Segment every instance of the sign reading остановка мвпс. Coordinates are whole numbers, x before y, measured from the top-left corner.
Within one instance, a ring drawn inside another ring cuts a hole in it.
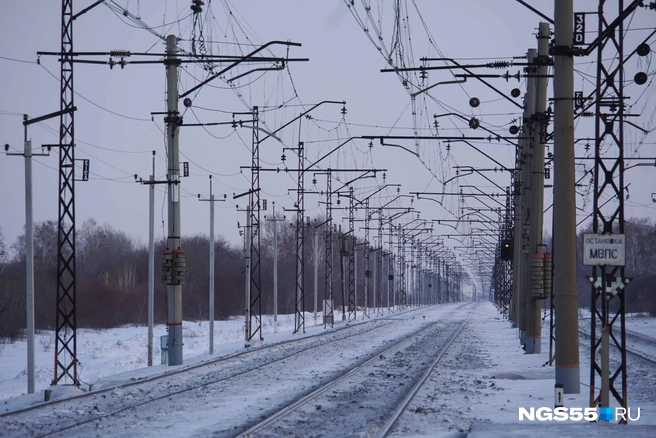
[[[583,236],[583,265],[588,266],[598,266],[602,265],[621,266],[625,265],[625,234],[599,234],[585,233]]]

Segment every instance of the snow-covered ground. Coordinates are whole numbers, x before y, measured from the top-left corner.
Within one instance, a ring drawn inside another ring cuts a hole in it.
[[[113,375],[147,367],[147,326],[130,326],[103,330],[77,329],[77,350],[79,365],[78,371],[80,381],[87,385],[92,384],[102,378]],[[0,401],[27,393],[26,341],[19,341],[12,344],[0,344]],[[35,387],[37,392],[48,389],[53,378],[54,340],[54,331],[41,331],[35,337]],[[209,321],[194,322],[184,321],[183,326],[185,363],[207,359],[209,351]],[[235,317],[225,321],[215,321],[214,331],[215,355],[226,354],[244,347],[243,317]],[[166,335],[165,325],[156,325],[154,329],[153,354],[153,365],[159,365],[161,361],[160,336]],[[293,329],[294,323],[294,315],[278,315],[278,338],[288,336]],[[265,342],[274,335],[273,316],[263,316],[263,331],[265,335]],[[306,325],[310,326],[314,325],[313,314],[308,313],[306,317]],[[318,314],[318,322],[322,323],[321,314]]]
[[[628,398],[633,417],[640,407],[640,420],[627,426],[605,423],[592,425],[583,422],[562,424],[518,421],[519,407],[552,407],[554,400],[554,368],[545,365],[548,359],[548,319],[543,327],[542,354],[525,355],[519,345],[516,332],[506,320],[502,320],[491,303],[481,303],[458,339],[397,425],[395,436],[437,436],[438,431],[471,431],[469,436],[570,436],[613,435],[621,431],[629,436],[656,436],[656,377],[653,365],[630,362]],[[125,327],[103,331],[79,330],[78,335],[78,354],[81,365],[80,377],[83,382],[99,388],[146,375],[166,372],[167,366],[146,367],[146,327]],[[25,356],[25,341],[6,345],[0,356],[0,411],[28,404],[29,396],[18,397],[26,390]],[[208,322],[186,322],[184,326],[185,342],[185,365],[208,360]],[[242,318],[215,322],[215,356],[226,355],[243,350]],[[47,344],[53,333],[39,334],[37,342],[37,390],[41,391],[49,387],[52,371],[53,347]],[[580,346],[582,393],[565,397],[565,407],[586,407],[589,403],[589,355],[586,344]],[[279,333],[273,334],[272,317],[264,317],[264,335],[267,345],[300,336],[292,335],[293,315],[279,316]],[[656,318],[632,317],[627,322],[628,329],[656,338]],[[307,335],[323,332],[322,325],[314,325],[312,314],[306,314]],[[165,334],[164,326],[155,329],[155,363],[159,363],[159,336]],[[336,328],[342,325],[342,321],[336,321]],[[627,427],[629,432],[616,428]],[[581,324],[588,324],[583,318]]]

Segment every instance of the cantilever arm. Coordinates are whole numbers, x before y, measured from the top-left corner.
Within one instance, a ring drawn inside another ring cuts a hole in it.
[[[282,41],[271,41],[254,50],[239,60],[234,62],[220,71],[212,75],[208,78],[180,95],[179,98],[181,99],[195,91],[223,74],[243,62],[243,60],[249,58],[263,50],[269,46],[274,45],[301,46],[301,43],[288,42]]]

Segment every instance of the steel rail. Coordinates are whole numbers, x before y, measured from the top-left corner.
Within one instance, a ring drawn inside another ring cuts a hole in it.
[[[374,352],[370,358],[365,361],[346,371],[332,380],[293,402],[270,416],[269,417],[237,435],[239,437],[248,438],[256,436],[258,432],[289,414],[324,393],[338,384],[344,382],[351,376],[360,372],[375,362],[379,361],[380,356],[389,356],[409,345],[418,337],[433,329],[444,321],[441,319],[440,320],[430,324],[414,333],[411,337],[404,338],[384,350],[380,351]],[[473,313],[473,309],[466,319],[439,354],[437,359],[422,378],[422,384],[439,360],[460,332]],[[465,303],[455,309],[454,312],[469,304]],[[398,319],[398,314],[394,314],[394,319]],[[412,388],[415,392],[419,389]],[[419,308],[419,310],[424,310],[424,308]]]
[[[626,353],[630,354],[641,359],[650,363],[656,365],[656,359],[652,357],[646,356],[639,352],[626,348]],[[649,339],[650,337],[633,332],[626,331],[627,336],[633,336],[637,338],[647,342],[656,343],[656,339],[653,338]],[[590,334],[580,329],[579,328],[579,333],[588,339],[592,336]],[[619,351],[619,348],[615,345],[611,344],[615,349]]]
[[[162,399],[194,390],[237,377],[277,362],[284,361],[292,357],[304,354],[309,351],[322,347],[327,344],[343,341],[348,338],[365,335],[381,327],[378,323],[371,328],[355,333],[347,334],[338,333],[345,330],[359,326],[363,323],[345,325],[336,329],[319,333],[315,335],[305,336],[300,339],[293,339],[235,353],[211,360],[169,371],[149,377],[114,385],[73,396],[36,404],[31,406],[1,413],[0,417],[10,418],[15,415],[53,406],[74,400],[89,397],[93,397],[119,389],[124,389],[159,380],[178,374],[227,361],[236,358],[274,348],[296,343],[300,341],[312,341],[328,335],[337,333],[339,336],[334,339],[312,344],[289,354],[285,354],[274,360],[265,360],[260,364],[245,370],[227,375],[220,378],[183,388],[177,391],[170,392],[119,408],[110,412],[44,432],[34,434],[38,437],[48,436],[66,431],[106,418],[114,416],[121,413]],[[377,319],[386,325],[392,324],[395,314]],[[425,311],[423,307],[416,309],[409,309],[403,313],[411,314],[415,312]]]
[[[192,391],[241,376],[275,363],[287,360],[292,357],[304,354],[314,349],[321,348],[329,344],[342,341],[347,338],[364,335],[381,327],[378,325],[367,330],[307,347],[274,360],[266,361],[256,366],[216,379],[170,392],[119,408],[105,414],[96,416],[43,433],[34,436],[40,438],[57,434],[122,413],[129,410],[181,394]],[[27,411],[53,404],[70,401],[74,399],[101,394],[118,388],[123,389],[140,384],[147,383],[173,375],[235,358],[255,351],[259,352],[270,347],[276,347],[300,341],[295,339],[271,345],[226,356],[216,360],[191,366],[172,372],[137,381],[105,388],[76,396],[43,403],[26,408],[1,414],[0,417]],[[355,326],[353,323],[342,328],[302,338],[304,340],[321,336]],[[392,324],[391,320],[386,324]]]
[[[271,348],[283,346],[295,343],[301,340],[310,340],[348,329],[360,324],[350,324],[328,331],[324,331],[318,334],[305,336],[301,339],[293,339],[265,345],[261,347],[246,349],[211,360],[202,362],[192,365],[187,365],[175,370],[167,370],[159,374],[129,382],[122,383],[97,389],[93,389],[78,395],[39,403],[21,408],[0,413],[0,418],[31,411],[41,408],[112,391],[116,389],[123,389],[169,377],[175,375],[207,366],[215,364]],[[377,326],[368,330],[345,336],[326,342],[331,343],[341,341],[350,337],[356,336],[367,333],[381,327]],[[278,360],[287,359],[292,356],[318,347],[321,345],[314,345]],[[377,318],[380,320],[391,320],[389,317]],[[406,312],[417,311],[421,309],[413,309]],[[230,378],[240,374],[235,374],[227,378]]]
[[[379,429],[375,436],[377,438],[382,438],[386,437],[417,393],[429,377],[446,352],[461,332],[464,327],[469,321],[476,307],[475,306],[467,317],[453,333],[446,344],[441,350],[419,380],[416,383],[408,392],[405,397],[381,429]]]

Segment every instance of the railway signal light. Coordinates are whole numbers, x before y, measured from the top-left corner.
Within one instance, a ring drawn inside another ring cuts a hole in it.
[[[512,260],[513,258],[513,249],[512,240],[508,239],[505,239],[501,241],[500,250],[500,255],[502,260]]]

